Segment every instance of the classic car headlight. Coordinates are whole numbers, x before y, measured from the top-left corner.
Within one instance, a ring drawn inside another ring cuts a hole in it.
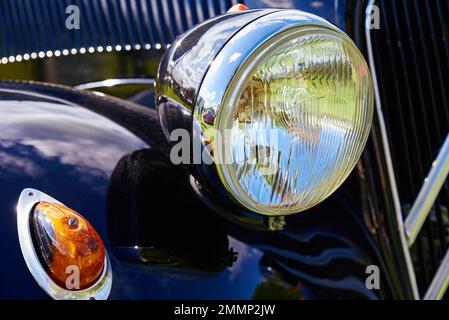
[[[321,18],[297,10],[261,10],[234,14],[208,22],[178,40],[167,54],[160,68],[157,87],[159,114],[164,131],[168,138],[175,128],[186,128],[192,131],[193,160],[195,164],[195,142],[201,143],[203,153],[202,162],[193,166],[193,175],[211,190],[225,189],[237,203],[256,213],[273,216],[293,214],[314,206],[330,195],[347,177],[360,157],[370,131],[373,109],[373,85],[367,64],[358,49],[347,35]],[[210,166],[205,160],[204,150],[214,160]]]

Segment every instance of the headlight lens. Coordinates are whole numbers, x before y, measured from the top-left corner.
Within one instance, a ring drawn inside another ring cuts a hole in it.
[[[300,212],[317,204],[327,197],[346,179],[358,160],[366,142],[371,123],[373,109],[372,82],[366,62],[351,40],[343,34],[326,28],[312,27],[280,35],[266,42],[247,59],[229,85],[215,121],[223,141],[214,146],[214,156],[220,178],[228,191],[244,206],[258,213],[269,215],[285,215]]]

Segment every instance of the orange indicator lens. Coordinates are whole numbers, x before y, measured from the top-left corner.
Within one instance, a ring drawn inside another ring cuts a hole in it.
[[[104,266],[105,256],[105,250],[104,245],[100,237],[94,228],[86,219],[76,212],[62,205],[52,203],[42,202],[36,206],[32,219],[32,226],[36,250],[46,270],[49,274],[53,281],[63,288],[70,290],[82,290],[90,287],[98,280],[101,275]]]

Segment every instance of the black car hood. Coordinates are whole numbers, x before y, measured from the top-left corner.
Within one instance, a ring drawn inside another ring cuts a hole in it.
[[[168,151],[154,110],[98,94],[81,92],[62,87],[22,83],[0,83],[0,247],[2,266],[0,277],[0,299],[48,299],[29,273],[23,259],[18,240],[16,221],[16,205],[21,191],[26,188],[34,188],[46,193],[79,212],[91,222],[104,240],[112,262],[113,282],[110,299],[184,299],[303,298],[379,298],[379,292],[367,290],[364,283],[366,265],[378,263],[369,239],[338,194],[306,213],[288,219],[286,230],[278,232],[255,231],[229,222],[201,203],[191,190],[188,176],[182,168],[172,165],[168,159]]]

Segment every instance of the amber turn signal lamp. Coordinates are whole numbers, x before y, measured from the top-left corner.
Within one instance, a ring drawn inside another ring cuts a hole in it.
[[[63,205],[49,202],[41,202],[36,205],[33,213],[30,218],[32,233],[35,247],[42,264],[52,280],[61,287],[67,290],[82,290],[90,287],[98,281],[102,273],[104,267],[106,250],[100,237],[94,228],[86,219],[76,212]]]

